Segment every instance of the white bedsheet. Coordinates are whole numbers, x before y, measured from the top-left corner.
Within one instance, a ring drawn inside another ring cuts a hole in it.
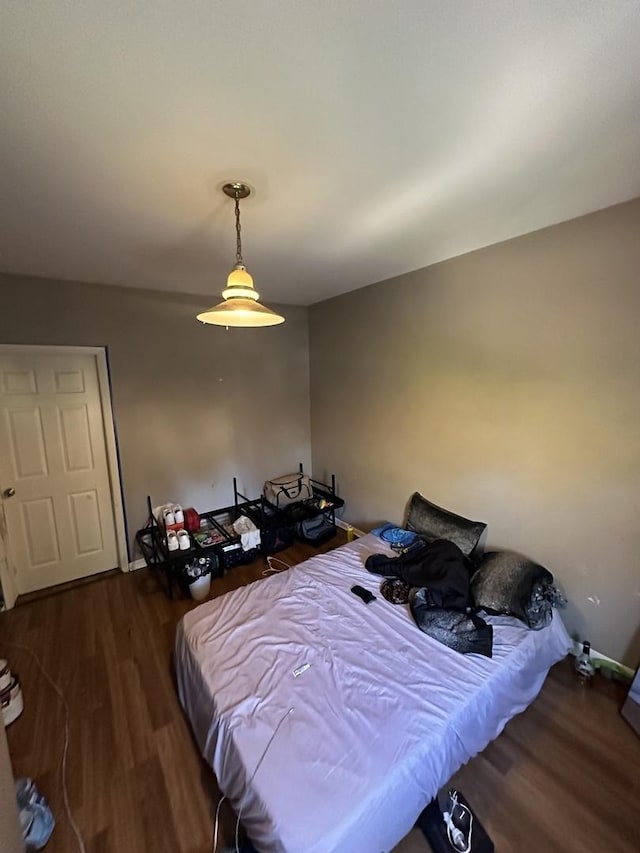
[[[458,654],[419,631],[406,606],[389,604],[379,593],[379,578],[368,573],[363,564],[369,554],[388,550],[380,540],[369,535],[333,552],[313,558],[293,569],[223,595],[192,610],[179,624],[176,637],[176,668],[180,698],[206,761],[213,767],[221,789],[231,801],[260,853],[381,853],[389,850],[411,829],[420,811],[457,769],[497,736],[511,717],[525,709],[539,692],[550,666],[564,657],[572,643],[556,611],[552,625],[540,631],[529,631],[516,619],[494,618],[493,658]],[[356,582],[373,592],[378,599],[367,606],[349,590]],[[253,779],[254,771],[279,722],[279,727]],[[296,678],[292,673],[307,663],[310,667]]]

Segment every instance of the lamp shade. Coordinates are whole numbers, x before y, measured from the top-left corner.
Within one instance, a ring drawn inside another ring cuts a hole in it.
[[[262,305],[254,299],[241,296],[233,296],[197,315],[197,319],[203,323],[228,327],[263,327],[276,325],[284,322],[284,317]]]

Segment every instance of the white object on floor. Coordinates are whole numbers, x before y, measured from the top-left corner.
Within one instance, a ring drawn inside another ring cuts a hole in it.
[[[177,532],[177,537],[179,545],[180,550],[189,550],[191,546],[191,543],[189,535],[187,531],[182,529]]]
[[[356,583],[377,594],[381,579],[367,572],[363,563],[371,553],[394,553],[374,536],[369,535],[252,585],[238,589],[196,607],[178,623],[175,652],[179,695],[201,750],[236,812],[242,807],[242,822],[255,846],[264,853],[364,853],[391,849],[409,832],[422,808],[462,765],[498,736],[510,718],[526,709],[540,691],[550,667],[565,656],[572,645],[557,610],[550,626],[534,632],[513,617],[486,617],[494,627],[493,658],[460,654],[419,631],[407,608],[391,604],[380,596],[366,608],[349,590]],[[284,712],[292,706],[296,710],[271,745],[259,773],[251,783],[253,771]],[[290,676],[301,660],[312,665],[302,678]]]
[[[189,590],[192,597],[195,601],[201,601],[205,599],[209,593],[211,582],[211,573],[198,578],[189,584]]]
[[[176,532],[170,529],[167,533],[167,545],[169,551],[174,551],[179,549],[180,545],[178,536]]]
[[[0,659],[0,694],[9,687],[12,678],[10,669],[7,661],[3,659]]]
[[[12,676],[9,687],[0,693],[0,704],[2,708],[2,713],[4,725],[6,728],[19,717],[24,709],[23,699],[19,681],[16,676]]]

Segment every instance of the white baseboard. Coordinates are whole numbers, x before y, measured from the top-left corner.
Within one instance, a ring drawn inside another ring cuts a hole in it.
[[[342,529],[347,530],[351,528],[354,532],[356,539],[366,535],[365,532],[355,527],[342,519],[336,518],[335,520],[336,526]]]
[[[129,571],[134,571],[146,567],[146,563],[143,557],[129,563]]]

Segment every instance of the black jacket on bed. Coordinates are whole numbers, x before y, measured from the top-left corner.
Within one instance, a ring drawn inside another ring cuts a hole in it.
[[[470,573],[474,568],[456,544],[450,541],[441,539],[430,542],[419,538],[407,551],[396,557],[389,557],[383,553],[369,556],[365,564],[368,571],[386,577],[397,577],[412,587],[424,587],[428,589],[428,601],[431,606],[449,609],[465,610],[470,602]]]
[[[455,543],[443,539],[430,542],[419,539],[405,552],[396,557],[391,558],[384,554],[371,555],[366,561],[365,565],[368,571],[386,577],[397,577],[413,588],[409,603],[412,615],[420,629],[437,640],[463,653],[478,653],[492,657],[492,626],[476,615],[466,612],[470,604],[470,577],[474,567]]]

